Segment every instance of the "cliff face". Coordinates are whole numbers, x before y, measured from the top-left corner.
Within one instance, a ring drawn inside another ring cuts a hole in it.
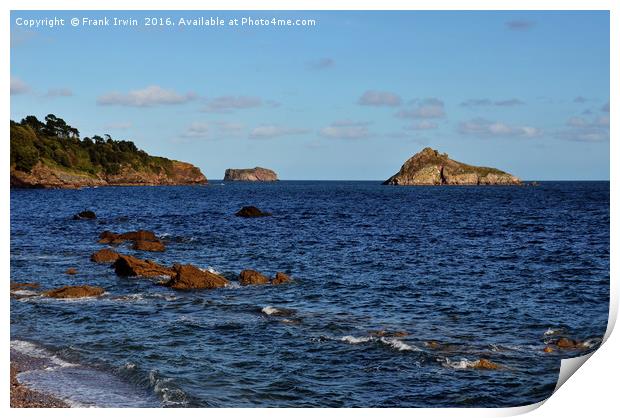
[[[383,183],[387,185],[521,185],[521,180],[515,176],[494,168],[472,166],[450,159],[447,154],[442,154],[437,151],[427,147],[406,161],[398,172]]]
[[[227,169],[225,172],[224,181],[278,181],[277,174],[272,170],[268,169],[259,167],[247,169]]]
[[[100,173],[92,175],[84,172],[51,166],[39,161],[29,173],[11,167],[10,178],[11,187],[34,188],[73,188],[120,185],[125,186],[152,185],[190,185],[207,184],[207,179],[198,168],[188,163],[177,161],[172,161],[172,166],[169,171],[162,170],[158,173],[147,171],[138,171],[129,166],[122,166],[118,174],[110,175]]]

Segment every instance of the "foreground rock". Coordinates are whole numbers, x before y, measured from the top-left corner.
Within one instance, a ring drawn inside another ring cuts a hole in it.
[[[270,282],[268,278],[260,273],[256,271],[252,270],[243,270],[239,276],[239,281],[242,286],[255,285],[262,285],[267,284]]]
[[[112,263],[116,261],[120,256],[117,252],[107,249],[103,249],[96,252],[91,255],[90,260],[97,263]]]
[[[494,168],[472,166],[450,159],[447,154],[442,154],[437,151],[427,147],[406,161],[399,171],[382,184],[389,185],[521,185],[521,180],[515,176]]]
[[[225,287],[229,283],[227,279],[217,274],[207,271],[202,270],[190,264],[183,265],[179,264],[175,264],[172,269],[174,276],[167,282],[163,285],[177,290],[210,289]]]
[[[276,172],[272,170],[260,167],[254,167],[256,168],[240,169],[227,169],[225,172],[224,181],[242,181],[265,182],[276,181],[278,180]]]
[[[278,285],[290,282],[291,280],[289,276],[284,273],[280,272],[277,272],[275,276],[271,281],[272,286],[273,285]]]
[[[119,255],[117,260],[114,262],[113,266],[117,275],[125,277],[132,277],[136,276],[143,277],[152,277],[167,276],[172,277],[176,275],[175,271],[152,261],[139,259],[135,257],[127,255]]]
[[[84,211],[83,211],[73,216],[74,221],[75,220],[90,219],[96,219],[96,215],[95,212],[88,210]]]
[[[262,212],[261,210],[254,206],[245,206],[236,213],[235,214],[236,216],[249,218],[250,217],[258,217],[271,216],[271,213],[266,212]]]
[[[96,297],[101,295],[105,292],[103,288],[94,286],[83,285],[81,286],[66,286],[50,290],[42,293],[43,296],[54,298],[62,298],[60,299],[71,298]]]

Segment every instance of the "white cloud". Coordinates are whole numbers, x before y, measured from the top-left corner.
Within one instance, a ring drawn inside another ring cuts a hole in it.
[[[604,112],[609,113],[610,111],[610,103],[609,101],[600,109]]]
[[[401,105],[402,100],[400,96],[394,93],[385,91],[367,90],[358,100],[358,104],[368,106],[386,106],[393,107]]]
[[[407,126],[403,129],[410,130],[428,130],[437,129],[438,125],[435,123],[431,122],[427,120],[422,120],[424,121],[417,122]]]
[[[48,97],[68,97],[73,96],[73,93],[71,89],[67,88],[52,88],[54,89],[49,89],[46,95]]]
[[[480,99],[469,99],[465,101],[460,103],[460,106],[465,107],[485,107],[489,106],[508,107],[526,104],[519,99],[515,98],[499,100],[494,101],[487,98],[482,98]]]
[[[220,121],[213,122],[213,123],[219,132],[226,135],[231,136],[235,136],[240,134],[245,128],[244,124],[236,122]]]
[[[534,27],[535,26],[535,22],[527,20],[513,20],[506,22],[507,29],[518,31],[523,31],[528,30]]]
[[[10,84],[10,94],[13,95],[23,94],[28,92],[29,90],[30,92],[30,87],[23,81],[19,78],[15,77],[11,77]]]
[[[185,138],[206,138],[209,134],[211,132],[211,128],[209,124],[200,122],[195,122],[191,124],[181,136]]]
[[[541,129],[529,126],[524,126],[512,125],[500,122],[489,121],[481,118],[477,118],[469,121],[461,122],[458,129],[461,134],[468,135],[474,135],[488,137],[513,137],[532,138],[540,136],[542,133]]]
[[[331,68],[335,65],[335,61],[333,58],[325,57],[320,59],[311,61],[308,64],[308,68],[315,70],[322,70],[326,69]]]
[[[569,118],[566,123],[568,128],[556,132],[555,136],[560,139],[575,141],[592,142],[597,142],[609,140],[610,135],[609,126],[610,124],[609,115],[600,115],[589,120],[582,117],[576,116]]]
[[[395,116],[400,118],[421,119],[441,118],[445,116],[444,102],[435,98],[428,98],[426,99],[413,101],[413,106],[408,109],[404,109],[397,112]]]
[[[263,104],[261,99],[257,97],[243,96],[221,96],[209,100],[206,106],[202,109],[204,112],[225,113],[235,110],[259,107]],[[277,103],[271,101],[268,103]]]
[[[319,133],[322,137],[337,139],[363,139],[371,136],[368,128],[369,122],[358,122],[347,120],[335,121],[330,125],[321,129]]]
[[[262,125],[252,129],[249,135],[249,138],[254,139],[268,139],[285,136],[301,135],[310,132],[306,129],[296,128],[287,127],[279,125]]]
[[[153,85],[139,90],[132,90],[125,94],[117,92],[112,92],[104,94],[97,99],[97,104],[102,105],[115,105],[137,107],[150,107],[160,105],[170,105],[186,103],[196,98],[194,93],[179,94],[173,90],[163,88],[159,86]]]

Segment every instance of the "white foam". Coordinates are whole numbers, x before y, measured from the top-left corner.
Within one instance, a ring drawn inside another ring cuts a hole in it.
[[[544,333],[545,336],[554,335],[562,333],[565,330],[561,328],[548,328]]]
[[[388,338],[382,337],[380,340],[382,343],[387,345],[400,351],[422,351],[418,348],[405,343],[400,340],[392,338]]]
[[[267,306],[263,308],[260,311],[267,315],[272,315],[280,313],[281,311],[275,308],[270,306]]]
[[[478,362],[468,360],[465,358],[463,358],[457,361],[452,361],[448,358],[446,358],[444,364],[444,366],[449,368],[456,369],[465,369],[475,367],[476,363]]]
[[[341,341],[346,342],[350,344],[358,344],[368,342],[373,340],[373,338],[371,337],[355,337],[350,335],[346,335],[340,339]]]
[[[32,357],[42,359],[46,359],[52,362],[55,366],[60,367],[73,367],[77,365],[67,362],[59,358],[43,348],[36,345],[32,343],[27,341],[17,340],[11,340],[10,344],[10,348],[22,354]]]
[[[30,290],[20,289],[22,290],[11,290],[11,294],[17,295],[20,296],[39,296],[39,292],[34,291]]]

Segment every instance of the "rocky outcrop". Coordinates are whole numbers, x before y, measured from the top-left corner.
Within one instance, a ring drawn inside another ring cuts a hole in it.
[[[102,172],[94,174],[47,165],[40,161],[28,172],[21,171],[12,166],[10,172],[10,187],[29,188],[76,188],[100,186],[144,186],[167,185],[196,185],[207,184],[207,179],[198,168],[188,163],[173,160],[169,170],[160,170],[158,173],[146,170],[137,170],[130,166],[122,166],[117,174],[106,174]]]
[[[472,166],[450,159],[447,154],[442,154],[437,151],[427,147],[406,161],[398,172],[383,183],[387,185],[521,185],[521,180],[515,176],[494,168]]]
[[[91,255],[90,260],[97,263],[112,263],[116,261],[120,256],[117,252],[107,249],[103,249],[96,252]]]
[[[173,277],[163,285],[177,290],[210,289],[225,287],[229,283],[227,279],[217,274],[208,271],[202,270],[190,264],[183,265],[179,264],[175,264],[172,269]]]
[[[47,297],[64,299],[69,298],[96,297],[101,295],[104,293],[104,289],[100,287],[84,285],[79,286],[65,286],[47,291],[42,293],[43,296]]]
[[[261,210],[254,206],[244,206],[244,207],[239,210],[239,211],[235,213],[236,216],[241,217],[258,217],[271,216],[271,213],[266,212],[262,212]]]
[[[242,286],[253,285],[262,285],[267,284],[270,282],[268,278],[257,271],[246,269],[241,272],[239,276],[239,281]]]
[[[158,264],[152,261],[139,259],[135,257],[126,255],[119,255],[118,259],[114,262],[113,266],[117,275],[125,277],[132,277],[136,276],[143,277],[152,277],[167,276],[172,277],[177,274],[174,270]]]
[[[272,286],[273,285],[278,285],[290,282],[291,280],[289,276],[284,273],[280,272],[277,272],[275,276],[271,281]]]
[[[227,169],[225,172],[224,181],[246,181],[265,182],[276,181],[278,180],[276,172],[272,170],[264,168],[258,167],[253,168],[243,169]]]
[[[73,216],[74,221],[75,220],[90,219],[96,219],[96,213],[90,210],[85,210]]]

